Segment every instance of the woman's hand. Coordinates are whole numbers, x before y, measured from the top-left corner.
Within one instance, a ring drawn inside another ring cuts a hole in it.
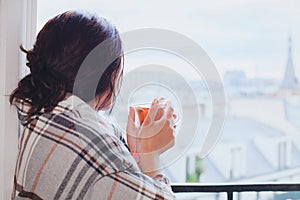
[[[169,101],[164,108],[159,106],[159,100],[155,99],[152,104],[147,115],[145,120],[141,126],[137,127],[135,124],[135,113],[134,108],[130,107],[127,126],[127,139],[129,147],[132,152],[138,152],[139,160],[139,165],[142,171],[147,174],[151,176],[155,175],[156,171],[159,167],[159,155],[171,148],[174,144],[175,139],[174,136],[174,123],[173,108]]]

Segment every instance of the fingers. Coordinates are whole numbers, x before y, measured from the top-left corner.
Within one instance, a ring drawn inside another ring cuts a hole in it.
[[[137,129],[135,122],[135,113],[134,108],[130,107],[129,106],[129,111],[127,125],[126,130],[127,142],[130,149],[136,149],[137,145],[137,138],[138,134]]]
[[[176,126],[174,122],[177,117],[174,113],[174,109],[169,101],[165,101],[165,98],[155,99],[152,103],[147,115],[144,121],[140,127],[135,124],[136,116],[136,110],[132,107],[129,108],[129,111],[127,127],[127,139],[130,149],[134,149],[139,148],[140,153],[148,153],[155,152],[162,153],[174,146],[175,140],[174,134]]]
[[[168,103],[167,108],[166,116],[170,123],[170,127],[174,129],[175,130],[177,126],[175,120],[176,122],[177,116],[175,113],[174,115],[174,109],[171,104],[172,103]]]
[[[165,101],[165,99],[163,98],[158,99],[160,100],[155,99],[152,104],[148,114],[151,120],[154,121],[160,120],[163,116],[166,116],[167,119],[172,118],[173,118],[174,109],[170,101]]]
[[[163,135],[161,135],[161,137],[160,141],[162,141],[162,145],[158,151],[161,154],[167,150],[174,146],[175,143],[174,128],[172,128],[171,129],[170,124],[166,123],[167,128],[168,127],[165,131]]]
[[[174,111],[174,107],[173,109],[172,105],[170,101],[167,101],[164,108],[164,118],[165,116],[166,120],[173,119]]]
[[[155,116],[154,121],[156,121],[160,119],[162,118],[160,117],[162,117],[164,113],[164,109],[162,108],[158,108],[157,112]]]
[[[134,108],[130,106],[129,109],[129,115],[128,116],[130,120],[135,121],[135,112]]]
[[[174,109],[171,105],[171,102],[167,101],[162,103],[158,101],[156,112],[157,113],[151,113],[153,114],[152,117],[155,114],[154,118],[151,117],[151,119],[153,119],[151,124],[154,126],[152,126],[153,128],[155,127],[153,134],[157,133],[163,129],[164,129],[166,123],[168,123],[168,126],[174,127],[174,120],[173,115]],[[152,115],[150,114],[149,114],[150,116]],[[163,100],[162,97],[161,99]]]
[[[156,99],[153,101],[145,120],[141,127],[143,134],[140,135],[140,137],[145,138],[147,138],[155,136],[157,134],[161,134],[159,133],[164,132],[168,129],[172,129],[172,133],[176,127],[174,117],[174,109],[172,106],[170,101],[165,101],[163,97],[159,100]]]
[[[144,122],[144,125],[148,125],[152,123],[155,119],[155,117],[158,111],[159,107],[159,101],[156,99],[154,99],[154,101],[152,103],[148,113]]]
[[[154,100],[148,114],[147,118],[144,122],[140,130],[139,139],[140,144],[139,148],[140,152],[145,153],[152,153],[156,152],[160,154],[164,152],[173,147],[175,142],[175,138],[174,134],[176,126],[174,124],[174,118],[177,116],[174,116],[174,110],[170,102],[163,102],[163,104],[160,104],[160,100]]]
[[[129,111],[127,124],[126,129],[127,135],[134,136],[138,135],[137,134],[137,127],[135,121],[135,111],[133,107],[129,107]]]
[[[143,148],[144,145],[142,143],[140,147],[140,152],[143,153],[156,153],[161,154],[167,150],[174,146],[175,143],[174,128],[170,127],[170,122],[167,120],[162,129],[156,134],[151,134],[146,137],[141,138],[141,142],[146,144],[145,147],[147,148]],[[151,129],[151,133],[153,133],[153,129]]]
[[[129,111],[127,124],[127,128],[130,127],[135,126],[135,112],[133,107],[129,107]]]

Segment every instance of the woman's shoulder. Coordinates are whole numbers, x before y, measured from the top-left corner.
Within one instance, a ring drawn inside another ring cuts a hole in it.
[[[87,104],[79,99],[74,98],[72,97],[73,105],[59,105],[61,108],[65,107],[64,112],[58,113],[54,120],[66,127],[70,127],[76,136],[76,142],[80,147],[84,153],[85,162],[92,162],[94,167],[96,166],[103,170],[104,173],[113,173],[127,169],[139,170],[127,147],[125,142],[120,135],[120,133],[116,127],[108,120],[103,116],[100,115]]]

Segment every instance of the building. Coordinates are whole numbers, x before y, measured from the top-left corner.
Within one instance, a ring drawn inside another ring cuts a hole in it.
[[[289,36],[288,43],[288,54],[287,65],[285,71],[285,73],[281,86],[282,89],[294,89],[298,88],[298,81],[295,74],[295,70],[293,65],[292,52],[292,41],[291,36]]]

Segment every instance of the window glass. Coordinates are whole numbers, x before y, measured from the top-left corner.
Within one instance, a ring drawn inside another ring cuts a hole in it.
[[[270,181],[289,182],[298,181],[300,176],[300,52],[300,1],[245,0],[211,1],[198,0],[192,1],[156,1],[134,0],[125,2],[121,0],[103,1],[95,0],[85,1],[73,0],[72,2],[55,0],[51,1],[39,0],[38,5],[38,30],[49,19],[57,14],[67,10],[86,10],[107,18],[114,23],[122,34],[128,31],[144,28],[157,28],[172,31],[191,39],[206,52],[216,67],[223,81],[226,97],[226,114],[221,134],[210,154],[204,157],[200,156],[201,148],[210,127],[212,115],[219,108],[212,103],[211,92],[208,87],[207,78],[200,73],[179,55],[157,49],[143,49],[125,54],[125,81],[123,87],[131,88],[130,95],[126,101],[120,101],[119,110],[113,112],[112,116],[123,129],[127,120],[128,103],[136,97],[140,101],[150,101],[152,97],[157,97],[162,95],[172,101],[179,116],[178,129],[185,128],[184,134],[196,133],[187,142],[183,140],[176,140],[177,147],[182,144],[185,148],[178,148],[178,156],[170,162],[165,163],[164,171],[172,182],[231,182],[235,181],[244,182],[265,182]],[[142,80],[153,80],[152,84],[138,85]],[[192,122],[196,121],[197,129],[192,129]],[[135,73],[131,73],[134,69],[139,69]],[[180,81],[186,81],[186,85]],[[129,79],[130,75],[135,78]]]

